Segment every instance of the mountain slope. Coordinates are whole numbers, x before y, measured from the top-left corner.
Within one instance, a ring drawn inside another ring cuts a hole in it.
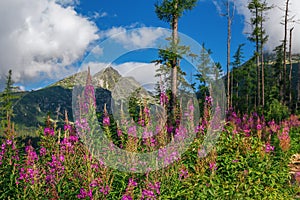
[[[87,72],[80,72],[57,82],[40,90],[28,92],[17,101],[14,107],[15,116],[13,118],[13,122],[29,127],[43,125],[48,114],[49,114],[51,118],[58,121],[58,123],[63,123],[65,110],[68,112],[69,120],[73,122],[72,99],[73,88],[77,87],[81,88],[85,86],[87,77]],[[110,110],[112,98],[112,94],[114,95],[114,99],[118,100],[126,98],[140,87],[139,83],[134,78],[130,77],[123,78],[115,69],[108,67],[97,73],[92,78],[92,83],[95,88],[95,93],[97,112],[102,112],[105,104],[107,105],[107,109]],[[141,97],[146,97],[151,100],[151,97],[146,90],[142,88],[140,94]]]

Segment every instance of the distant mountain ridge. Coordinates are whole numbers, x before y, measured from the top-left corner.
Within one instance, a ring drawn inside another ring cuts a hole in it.
[[[28,127],[43,125],[48,114],[49,114],[52,119],[56,120],[60,123],[63,123],[64,119],[64,112],[68,111],[69,120],[73,121],[72,100],[72,93],[75,86],[85,87],[87,76],[87,72],[79,72],[42,89],[35,91],[18,93],[21,97],[14,106],[14,114],[13,121],[18,124],[21,124]],[[99,112],[103,111],[104,104],[107,104],[107,108],[110,109],[112,94],[114,94],[114,99],[120,100],[124,97],[126,97],[140,87],[139,83],[132,77],[122,77],[116,70],[111,67],[108,67],[93,75],[92,79],[92,83],[95,89],[95,94],[97,110]],[[151,98],[145,89],[141,88],[141,92],[142,96],[147,96]]]

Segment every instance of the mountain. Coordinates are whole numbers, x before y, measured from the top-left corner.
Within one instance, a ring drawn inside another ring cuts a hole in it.
[[[51,118],[55,120],[59,123],[63,123],[65,110],[68,112],[69,120],[73,122],[72,100],[73,92],[78,92],[73,89],[76,88],[81,88],[79,91],[81,95],[82,90],[86,83],[88,72],[80,72],[59,81],[51,85],[36,91],[19,93],[20,99],[14,104],[14,114],[13,121],[17,124],[29,127],[35,127],[44,124],[47,116],[49,114]],[[140,89],[140,85],[134,78],[130,77],[123,78],[117,71],[111,67],[108,67],[95,74],[92,78],[92,83],[95,88],[95,93],[97,112],[102,112],[105,104],[107,105],[107,109],[110,111],[112,96],[117,101],[123,98],[127,98],[127,96]],[[141,96],[149,99],[153,99],[143,87],[140,91]]]

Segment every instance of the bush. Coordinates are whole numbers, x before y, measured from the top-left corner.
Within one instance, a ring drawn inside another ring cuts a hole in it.
[[[273,99],[272,101],[267,107],[265,111],[265,116],[267,121],[270,121],[274,119],[277,122],[279,122],[289,117],[289,111],[288,107],[280,103],[277,99]]]

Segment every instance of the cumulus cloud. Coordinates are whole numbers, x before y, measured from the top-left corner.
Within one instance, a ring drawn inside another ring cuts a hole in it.
[[[269,39],[266,45],[266,50],[271,51],[277,46],[278,46],[283,39],[284,35],[284,27],[281,23],[284,19],[285,1],[281,0],[268,0],[267,2],[269,6],[273,5],[275,7],[267,12],[267,19],[264,26],[265,26],[266,32],[269,36]],[[249,25],[251,14],[247,7],[249,0],[234,0],[235,4],[237,8],[238,13],[245,17],[245,21],[244,32],[247,33],[251,33],[251,26]],[[295,27],[293,34],[295,37],[293,37],[293,52],[300,53],[300,37],[297,37],[300,33],[300,24],[290,23],[289,28]],[[289,17],[294,16],[294,20],[300,19],[300,0],[290,0],[290,4],[289,9],[290,10]]]
[[[135,48],[146,48],[153,45],[158,39],[165,38],[168,36],[169,32],[162,28],[144,27],[129,30],[124,27],[114,27],[106,31],[101,32],[102,37],[110,37],[114,39],[117,42],[123,45],[124,47],[125,48],[130,49],[134,47]],[[132,25],[136,27],[136,24]]]
[[[127,62],[116,66],[114,66],[121,74],[122,76],[127,77],[132,77],[143,86],[154,84],[156,84],[159,79],[158,77],[155,77],[156,73],[156,69],[157,70],[159,66],[154,63],[150,63],[132,62]]]
[[[28,0],[24,1],[16,0],[0,0],[0,7],[0,74],[7,74],[9,69],[13,69],[13,78],[18,82],[24,85],[28,82],[37,82],[45,78],[49,78],[58,79],[75,70],[71,65],[83,56],[90,44],[99,38],[98,29],[95,24],[77,13],[72,6],[66,6],[77,4],[78,0]]]
[[[109,67],[110,65],[109,63],[95,62],[90,62],[82,64],[80,68],[77,72],[87,71],[88,67],[90,68],[90,72],[92,76],[93,75],[105,68]]]
[[[94,48],[93,49],[91,52],[96,55],[98,55],[98,56],[103,54],[103,48],[99,47],[101,46],[97,46]]]

